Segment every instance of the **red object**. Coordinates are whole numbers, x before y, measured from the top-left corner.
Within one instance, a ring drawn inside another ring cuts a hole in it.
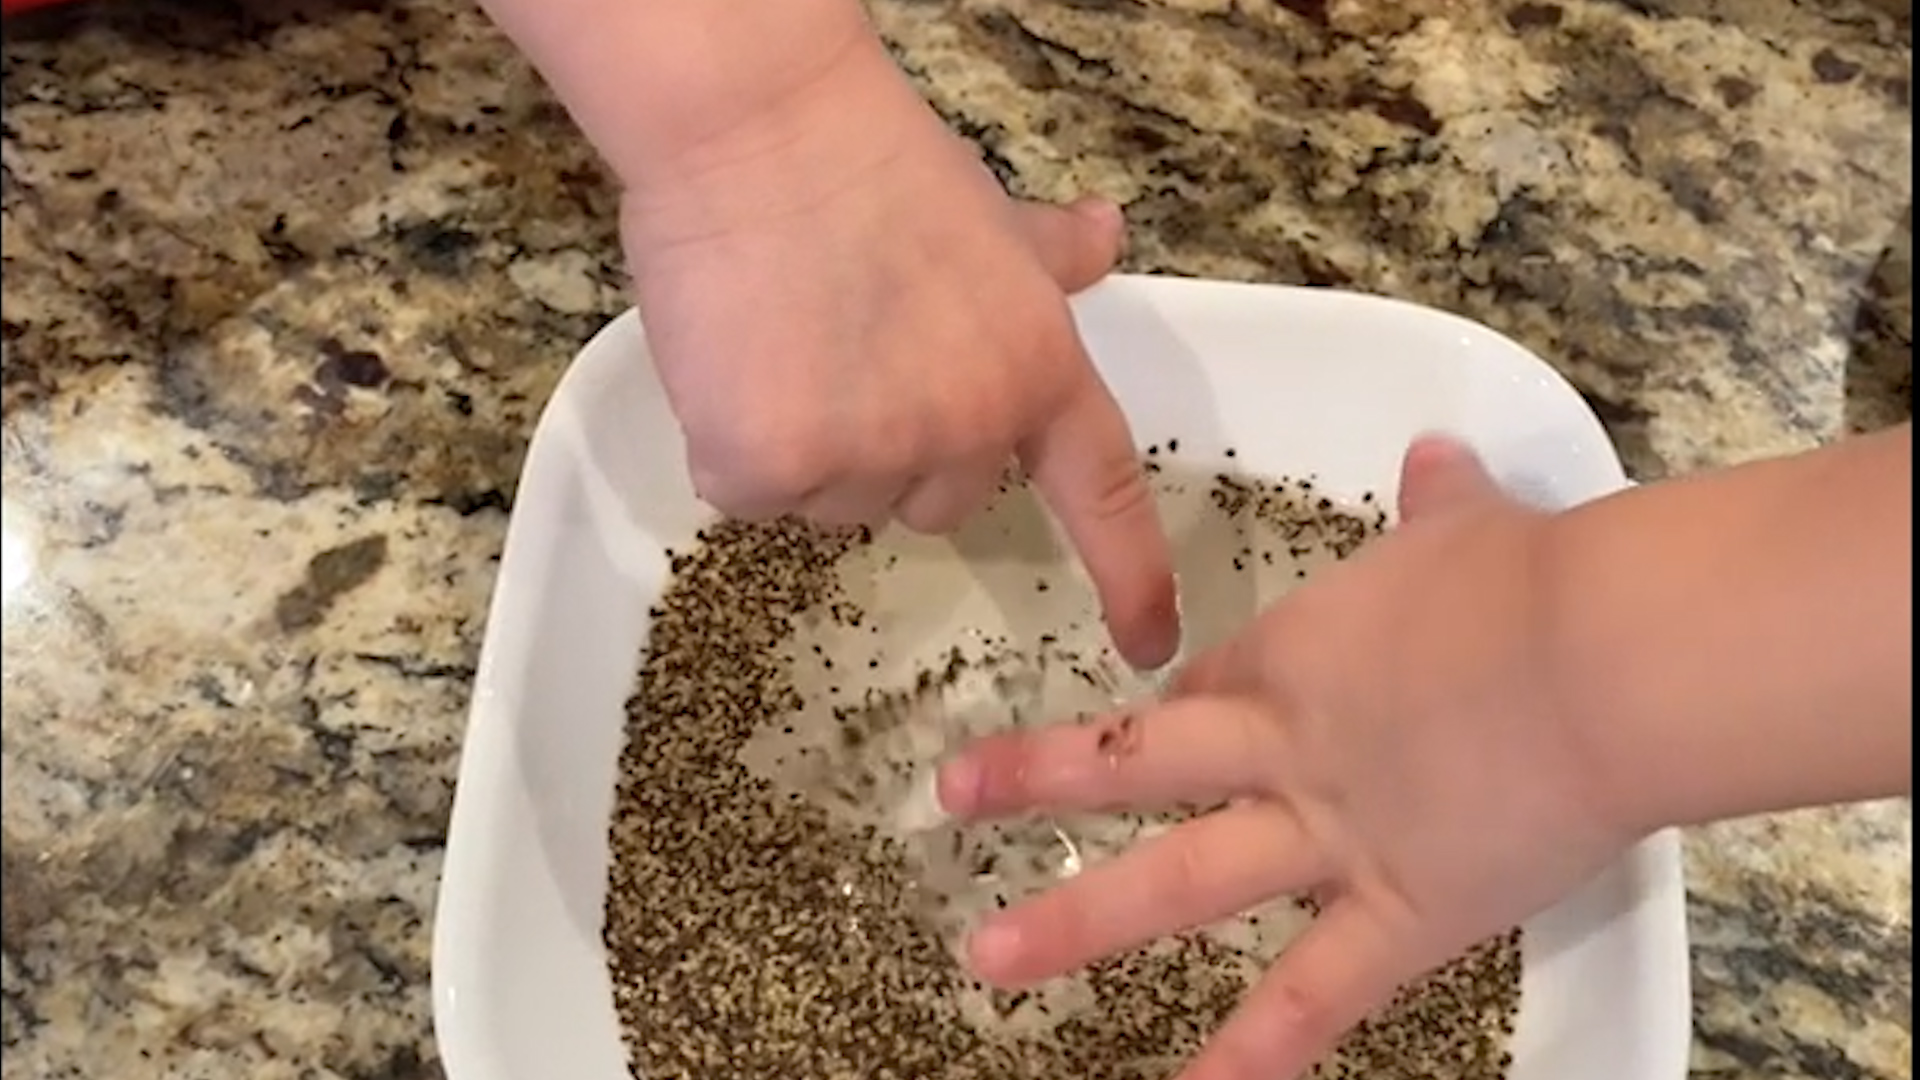
[[[63,2],[63,0],[0,0],[0,15],[9,15],[16,14],[30,10]]]

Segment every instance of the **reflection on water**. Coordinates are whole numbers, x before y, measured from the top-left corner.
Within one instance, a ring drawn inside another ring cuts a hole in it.
[[[836,569],[844,602],[798,631],[785,647],[802,708],[768,721],[740,751],[747,771],[824,814],[847,836],[873,844],[870,865],[898,865],[916,917],[953,953],[978,920],[1069,879],[1175,824],[1183,814],[1080,814],[964,826],[944,817],[932,792],[940,762],[972,740],[1013,727],[1099,717],[1158,695],[1158,676],[1131,670],[1112,648],[1092,589],[1028,491],[1006,492],[954,542],[891,530],[842,558]],[[1277,491],[1184,466],[1155,474],[1155,494],[1176,545],[1189,652],[1219,639],[1358,539],[1366,524],[1318,508],[1312,489]],[[999,1002],[983,987],[961,987],[951,1007],[986,1038],[1044,1039],[1102,1006],[1090,980],[1069,977]],[[1305,913],[1290,900],[1279,900],[1203,931],[1229,969],[1211,973],[1245,985],[1305,925]]]

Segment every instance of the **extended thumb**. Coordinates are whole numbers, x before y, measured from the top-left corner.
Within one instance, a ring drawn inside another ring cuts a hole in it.
[[[1400,519],[1404,523],[1446,512],[1486,498],[1500,496],[1499,488],[1475,452],[1459,439],[1443,435],[1422,435],[1411,443],[1403,459],[1398,502]]]
[[[1125,220],[1119,206],[1100,198],[1085,198],[1063,207],[1029,201],[1015,204],[1018,224],[1045,269],[1064,293],[1074,294],[1100,281],[1114,268],[1124,247]]]

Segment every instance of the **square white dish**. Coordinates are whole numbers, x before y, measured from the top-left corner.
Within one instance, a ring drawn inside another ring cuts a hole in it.
[[[667,547],[684,548],[710,516],[686,481],[681,438],[653,373],[637,318],[631,311],[607,326],[578,356],[545,410],[527,457],[493,599],[462,759],[434,928],[433,981],[436,1038],[450,1080],[628,1080],[602,941],[609,822],[625,716],[647,630],[647,607],[668,579]],[[1412,304],[1325,290],[1120,276],[1077,298],[1074,311],[1092,355],[1130,416],[1142,447],[1178,438],[1184,457],[1220,457],[1231,444],[1241,469],[1311,476],[1336,498],[1372,491],[1392,505],[1400,453],[1416,433],[1443,429],[1468,439],[1510,487],[1558,506],[1616,491],[1627,482],[1602,428],[1569,384],[1527,350],[1479,325]],[[1509,1080],[1683,1080],[1687,1071],[1690,1025],[1689,968],[1678,840],[1662,834],[1524,929],[1523,999]]]

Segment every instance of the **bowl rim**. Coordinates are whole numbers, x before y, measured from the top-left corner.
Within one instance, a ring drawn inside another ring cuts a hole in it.
[[[480,1045],[488,1029],[472,1021],[471,997],[484,993],[473,974],[473,942],[484,939],[467,899],[486,883],[492,833],[502,810],[490,789],[517,753],[512,736],[517,722],[512,683],[499,675],[510,646],[496,627],[510,625],[538,599],[538,576],[517,571],[550,558],[561,530],[551,515],[558,485],[540,482],[558,470],[579,468],[580,443],[562,430],[581,414],[567,404],[619,375],[612,345],[639,332],[639,314],[630,308],[601,327],[571,361],[542,410],[526,454],[491,597],[465,730],[431,932],[431,995],[435,1041],[449,1080],[529,1080],[492,1069]],[[1393,313],[1441,323],[1472,338],[1549,392],[1573,397],[1613,470],[1618,488],[1631,485],[1601,424],[1569,381],[1544,360],[1500,333],[1464,317],[1408,301],[1342,290],[1120,273],[1076,299],[1132,295],[1225,304],[1284,295],[1373,317]],[[1682,861],[1678,834],[1668,829],[1641,842],[1616,864],[1645,884],[1643,900],[1617,917],[1634,921],[1637,950],[1667,972],[1658,989],[1662,1012],[1690,1025],[1691,992]],[[1679,1080],[1686,1075],[1686,1039],[1649,1075],[1631,1080]]]

